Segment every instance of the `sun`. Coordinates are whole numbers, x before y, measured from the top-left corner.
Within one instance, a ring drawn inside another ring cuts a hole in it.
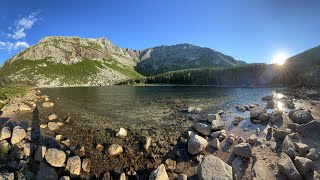
[[[283,52],[276,54],[273,58],[272,62],[273,64],[282,65],[287,61],[285,60],[289,58],[289,55]]]

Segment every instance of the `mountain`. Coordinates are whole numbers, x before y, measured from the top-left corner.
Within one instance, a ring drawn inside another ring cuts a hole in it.
[[[93,39],[89,38],[69,37],[52,36],[43,38],[39,43],[26,49],[9,59],[3,66],[0,71],[0,77],[4,78],[12,83],[16,83],[36,85],[41,87],[46,86],[82,86],[105,85],[113,84],[126,79],[142,77],[141,75],[134,70],[136,63],[126,51],[114,45],[108,40],[104,38]]]
[[[247,64],[243,61],[237,61],[232,57],[211,49],[192,45],[190,44],[177,44],[179,45],[165,46],[160,46],[147,49],[140,51],[129,51],[133,58],[138,60],[136,70],[142,74],[147,76],[151,75],[155,75],[171,71],[179,70],[184,69],[199,68],[212,67],[234,67]]]
[[[170,71],[193,68],[214,67],[234,67],[245,64],[245,62],[236,60],[232,57],[211,49],[187,44],[181,44],[170,46],[161,46],[150,48],[143,50],[136,50],[125,48],[121,48],[115,45],[110,41],[104,38],[93,39],[89,38],[54,36],[50,36],[42,39],[37,44],[22,51],[11,58],[6,62],[0,70],[0,81],[16,84],[26,84],[35,85],[40,87],[69,86],[90,86],[109,85],[130,79],[134,79],[143,77],[142,75],[148,76]]]

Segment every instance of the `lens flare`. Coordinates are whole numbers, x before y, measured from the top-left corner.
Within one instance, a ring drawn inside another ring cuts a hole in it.
[[[287,58],[288,60],[289,56],[289,55],[283,52],[281,53],[279,53],[274,56],[272,62],[274,64],[281,65],[285,64]]]

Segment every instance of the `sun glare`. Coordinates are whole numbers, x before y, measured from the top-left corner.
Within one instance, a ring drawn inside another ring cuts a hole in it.
[[[279,53],[275,55],[272,61],[273,64],[282,65],[286,62],[286,59],[290,56],[285,53]]]

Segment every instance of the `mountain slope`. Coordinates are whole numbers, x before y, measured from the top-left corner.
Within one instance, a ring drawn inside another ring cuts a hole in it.
[[[30,84],[40,86],[82,86],[105,85],[113,84],[126,79],[141,77],[141,75],[134,70],[136,63],[129,54],[122,49],[114,45],[108,40],[104,38],[94,39],[74,37],[62,37],[57,36],[53,37],[45,37],[37,44],[28,48],[9,59],[3,66],[0,71],[0,77],[8,79],[14,83]]]
[[[139,60],[136,70],[144,75],[155,75],[170,71],[185,69],[195,68],[212,67],[234,67],[246,64],[245,62],[236,60],[232,57],[211,49],[192,45],[190,44],[177,44],[179,45],[167,46],[160,46],[139,51],[128,50],[133,58]]]

